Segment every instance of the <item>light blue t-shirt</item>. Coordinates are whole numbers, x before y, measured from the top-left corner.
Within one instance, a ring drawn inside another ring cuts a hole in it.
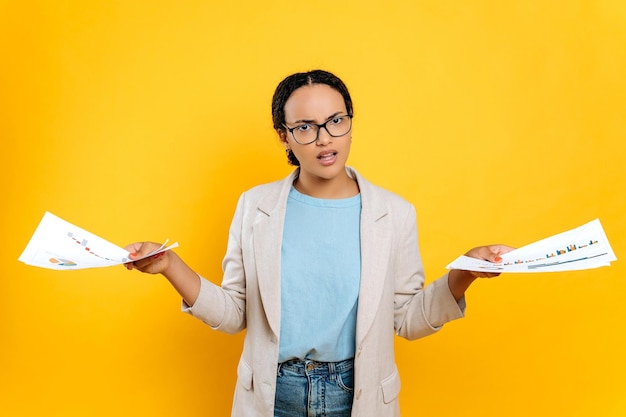
[[[360,240],[360,225],[361,199],[360,194],[350,198],[340,199],[319,199],[302,194],[292,187],[288,198],[281,253],[281,322],[279,362],[295,358],[331,362],[354,358],[357,308],[361,271]]]

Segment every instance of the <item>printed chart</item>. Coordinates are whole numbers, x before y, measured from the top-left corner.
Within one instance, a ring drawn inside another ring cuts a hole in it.
[[[599,220],[597,219],[579,227],[530,244],[502,255],[502,262],[493,263],[465,256],[461,256],[447,266],[447,269],[459,269],[483,272],[551,272],[590,269],[606,266],[617,259],[611,247]]]
[[[25,249],[18,260],[28,265],[57,270],[72,270],[113,266],[129,262],[129,252],[48,212],[46,212]],[[167,241],[160,247],[143,258],[177,247],[177,242],[166,247]]]

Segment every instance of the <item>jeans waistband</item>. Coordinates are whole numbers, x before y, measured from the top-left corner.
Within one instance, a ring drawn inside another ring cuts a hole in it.
[[[307,373],[324,373],[333,374],[336,372],[343,372],[352,369],[354,366],[354,359],[349,359],[337,362],[323,362],[306,359],[293,359],[278,364],[277,373],[282,369],[287,370],[303,375]]]

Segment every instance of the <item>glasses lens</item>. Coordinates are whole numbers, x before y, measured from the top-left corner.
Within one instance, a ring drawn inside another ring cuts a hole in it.
[[[306,124],[296,127],[292,132],[294,138],[298,143],[302,144],[306,144],[314,142],[317,139],[319,128],[318,126],[311,124]]]
[[[337,137],[342,136],[346,134],[350,131],[351,127],[351,118],[346,115],[344,116],[337,116],[331,119],[326,123],[326,127],[331,136]]]

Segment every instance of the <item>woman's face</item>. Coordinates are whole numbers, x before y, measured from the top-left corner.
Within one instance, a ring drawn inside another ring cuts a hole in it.
[[[349,154],[351,142],[351,132],[339,137],[331,137],[326,129],[320,127],[318,140],[312,143],[304,145],[297,143],[290,131],[279,131],[281,139],[286,149],[291,149],[300,163],[300,176],[312,180],[331,180],[340,175],[345,176],[345,167]],[[325,84],[314,84],[301,87],[294,91],[284,105],[285,123],[289,128],[310,124],[334,123],[338,116],[346,116],[347,112],[343,97],[338,91]],[[351,122],[347,119],[343,123]]]

